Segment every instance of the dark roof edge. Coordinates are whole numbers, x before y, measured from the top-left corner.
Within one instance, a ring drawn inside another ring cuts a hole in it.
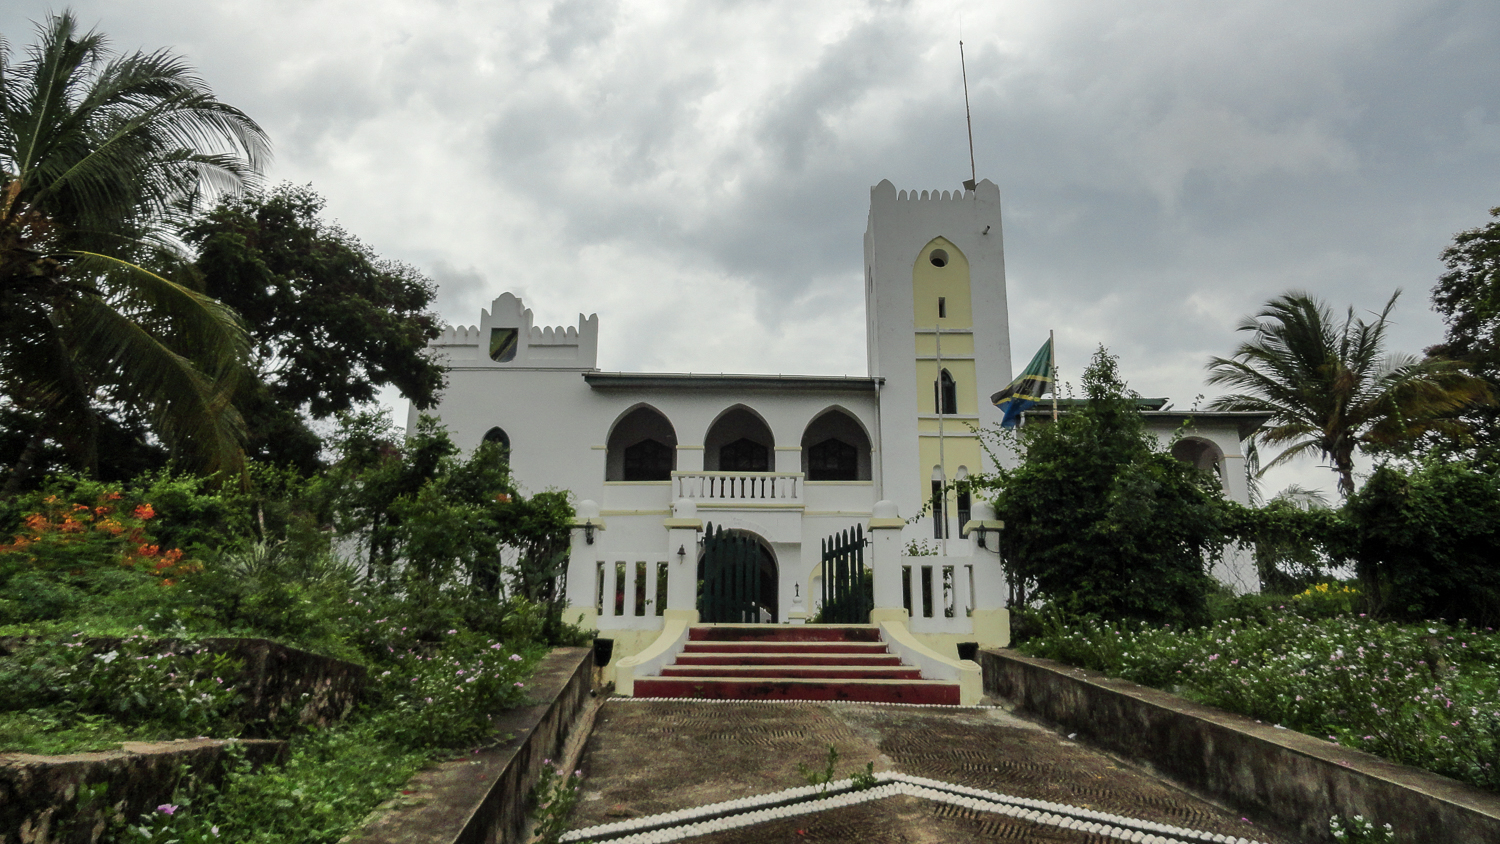
[[[767,391],[873,392],[884,382],[884,378],[840,376],[668,373],[586,372],[583,379],[594,389],[656,388],[661,389],[696,389],[713,388]]]

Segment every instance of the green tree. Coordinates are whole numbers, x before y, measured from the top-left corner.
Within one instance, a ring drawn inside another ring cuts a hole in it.
[[[1205,561],[1221,551],[1225,543],[1222,489],[1219,480],[1171,457],[1145,428],[1134,398],[1118,374],[1117,362],[1101,346],[1082,379],[1087,400],[1080,409],[1066,413],[1054,423],[1028,423],[1018,432],[1016,445],[1023,458],[1020,466],[975,480],[975,487],[993,489],[997,515],[1011,527],[1002,535],[1002,551],[1012,582],[1032,584],[1035,594],[1072,613],[1096,615],[1105,618],[1184,623],[1203,620],[1210,583]]]
[[[1433,306],[1448,326],[1444,342],[1426,350],[1429,356],[1460,360],[1494,387],[1500,385],[1500,206],[1489,210],[1493,220],[1484,226],[1459,232],[1441,256],[1446,268],[1432,292]],[[1500,463],[1500,409],[1490,403],[1465,407],[1462,418],[1471,427],[1476,457],[1486,464]],[[1447,442],[1448,450],[1469,451],[1470,442]]]
[[[1490,401],[1491,391],[1484,381],[1466,373],[1458,362],[1386,352],[1384,348],[1390,313],[1399,295],[1397,290],[1372,322],[1355,318],[1352,306],[1340,321],[1325,304],[1302,292],[1288,292],[1274,299],[1237,328],[1253,335],[1228,358],[1215,357],[1210,361],[1208,383],[1236,391],[1209,402],[1210,410],[1270,412],[1273,419],[1255,434],[1259,445],[1284,448],[1265,469],[1313,451],[1331,463],[1345,498],[1354,491],[1354,455],[1356,448],[1389,447],[1411,442],[1430,431],[1459,436],[1466,428],[1453,414],[1470,403]]]
[[[73,15],[64,12],[38,25],[38,41],[18,64],[0,41],[0,395],[35,425],[6,481],[7,491],[21,485],[48,437],[63,445],[86,472],[95,468],[101,415],[122,406],[150,421],[153,432],[177,455],[203,472],[242,470],[241,423],[227,399],[248,344],[234,312],[189,286],[144,268],[172,265],[174,224],[203,193],[238,189],[254,172],[268,147],[261,129],[242,112],[219,101],[179,58],[166,51],[115,56],[98,32],[80,33]]]
[[[320,420],[373,401],[383,386],[393,385],[420,410],[433,406],[444,383],[444,369],[428,352],[426,343],[440,334],[439,317],[427,311],[435,293],[434,284],[409,265],[379,259],[368,246],[336,226],[319,219],[324,201],[308,187],[283,185],[270,192],[229,197],[184,230],[184,238],[198,250],[195,266],[209,295],[233,308],[245,318],[254,342],[253,364],[257,377],[243,382],[234,400],[249,425],[251,454],[312,472],[317,466],[321,443],[306,424],[304,414]]]
[[[1350,527],[1351,550],[1366,593],[1376,601],[1375,609],[1387,615],[1408,620],[1443,619],[1492,626],[1500,622],[1500,504],[1500,479],[1463,462],[1431,461],[1407,473],[1388,465],[1378,468],[1344,508]]]

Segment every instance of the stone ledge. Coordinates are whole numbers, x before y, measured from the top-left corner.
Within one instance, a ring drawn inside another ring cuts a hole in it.
[[[166,742],[123,742],[121,750],[49,756],[16,753],[0,754],[0,844],[19,842],[67,842],[71,844],[92,844],[104,833],[112,817],[134,823],[142,814],[171,799],[184,766],[190,766],[202,782],[217,783],[223,778],[226,749],[235,743],[242,747],[253,765],[284,759],[287,748],[285,741],[192,739]],[[105,790],[100,799],[85,808],[78,805],[80,787],[102,785]]]
[[[1267,817],[1309,841],[1331,841],[1327,826],[1330,815],[1359,815],[1393,827],[1401,841],[1500,841],[1500,795],[1299,733],[1195,703],[1171,694],[1047,660],[1027,657],[1006,649],[985,649],[980,654],[986,693],[1014,704],[1017,709],[1077,733],[1079,739],[1142,764],[1190,789],[1240,810]]]
[[[589,699],[592,650],[585,648],[556,648],[541,662],[532,678],[531,695],[536,703],[504,713],[494,721],[497,733],[514,736],[503,743],[440,763],[418,773],[408,782],[401,795],[378,808],[359,830],[343,840],[352,844],[470,844],[522,841],[526,828],[528,794],[538,778],[543,759],[558,755],[572,726]]]

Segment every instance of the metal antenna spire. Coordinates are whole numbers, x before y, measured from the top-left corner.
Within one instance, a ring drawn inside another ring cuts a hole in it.
[[[966,111],[966,120],[968,128],[968,138],[971,163],[971,179],[964,181],[963,185],[966,191],[976,191],[977,179],[977,171],[975,166],[972,127],[972,120],[967,85],[966,66],[963,47],[963,40],[959,41]]]

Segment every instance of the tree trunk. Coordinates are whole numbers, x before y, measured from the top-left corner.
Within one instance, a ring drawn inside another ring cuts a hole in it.
[[[46,440],[46,433],[49,427],[47,423],[48,419],[44,418],[22,452],[17,461],[10,471],[0,495],[9,496],[19,493],[23,482],[30,474]]]

